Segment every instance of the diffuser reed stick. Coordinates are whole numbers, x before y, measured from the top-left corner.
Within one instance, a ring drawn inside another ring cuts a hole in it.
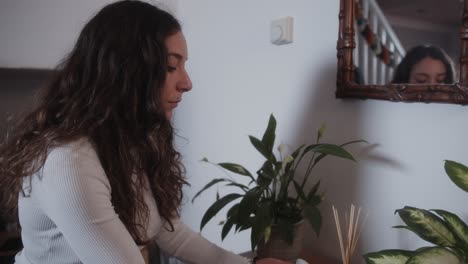
[[[332,207],[334,218],[338,236],[339,241],[342,260],[342,264],[350,264],[351,257],[354,253],[358,241],[362,232],[365,223],[367,218],[367,214],[366,216],[361,224],[359,224],[361,213],[361,207],[359,207],[356,215],[356,208],[352,203],[351,205],[349,215],[345,212],[344,235],[341,228],[338,210],[333,206]],[[343,239],[345,234],[345,240]]]

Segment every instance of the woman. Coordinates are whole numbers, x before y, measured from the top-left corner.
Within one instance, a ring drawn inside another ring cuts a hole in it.
[[[411,48],[407,53],[396,69],[392,83],[398,84],[399,83],[424,84],[450,84],[454,82],[454,69],[452,61],[446,53],[441,49],[437,47],[429,45],[422,45]]]
[[[16,263],[89,263],[130,264],[145,263],[140,250],[154,240],[165,251],[191,263],[250,263],[250,260],[224,250],[202,238],[179,221],[178,209],[182,198],[182,187],[185,183],[179,153],[173,148],[173,129],[170,121],[173,111],[181,101],[183,93],[191,90],[192,84],[184,66],[188,56],[185,40],[178,21],[169,14],[149,4],[136,1],[121,1],[105,7],[85,25],[72,51],[57,70],[36,108],[20,122],[15,132],[0,149],[0,184],[4,198],[1,204],[12,212],[18,210],[24,248],[16,257]],[[262,259],[256,263],[285,263],[275,259]]]

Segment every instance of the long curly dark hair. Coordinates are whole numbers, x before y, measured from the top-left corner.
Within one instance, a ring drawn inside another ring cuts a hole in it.
[[[17,213],[17,198],[22,189],[22,180],[38,171],[43,165],[51,148],[84,137],[93,145],[111,185],[112,191],[112,203],[116,212],[137,243],[146,243],[139,231],[140,224],[148,222],[148,209],[143,199],[143,182],[148,178],[161,217],[169,223],[169,229],[173,229],[170,219],[178,215],[178,208],[182,199],[182,186],[186,183],[183,176],[184,170],[180,162],[180,155],[173,146],[173,129],[161,106],[160,94],[167,72],[167,50],[165,46],[165,39],[181,30],[180,24],[172,15],[149,4],[137,1],[121,1],[106,6],[85,25],[72,51],[58,67],[45,89],[37,106],[15,126],[13,135],[8,137],[0,147],[0,203],[9,213]]]

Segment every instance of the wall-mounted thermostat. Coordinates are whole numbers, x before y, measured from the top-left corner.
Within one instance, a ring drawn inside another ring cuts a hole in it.
[[[270,38],[272,43],[277,45],[281,45],[291,43],[293,40],[293,17],[287,16],[289,17],[285,17],[277,19],[272,21],[270,27]]]

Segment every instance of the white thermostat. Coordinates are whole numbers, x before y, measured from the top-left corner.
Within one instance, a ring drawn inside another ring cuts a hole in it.
[[[289,17],[285,17],[277,19],[272,21],[270,27],[270,37],[271,43],[278,45],[289,44],[287,43],[292,43],[293,39],[293,17],[287,16]]]

